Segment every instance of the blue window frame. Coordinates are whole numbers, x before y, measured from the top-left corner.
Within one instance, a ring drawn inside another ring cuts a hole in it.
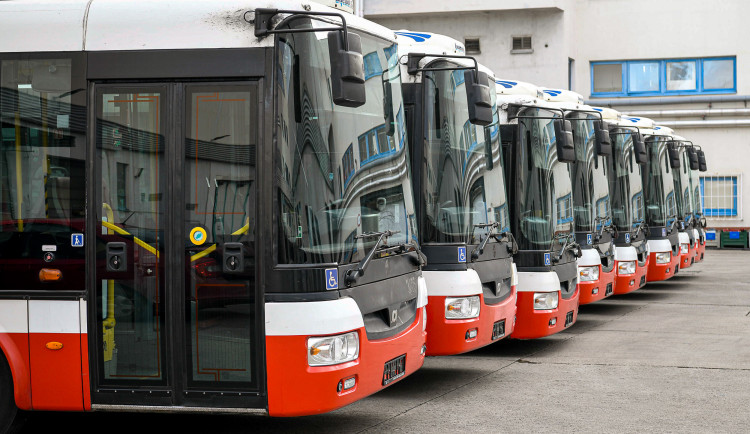
[[[736,57],[716,57],[708,58],[633,60],[598,62],[591,62],[591,97],[617,97],[663,95],[680,95],[736,93],[737,88]]]
[[[738,176],[709,176],[707,177],[700,177],[700,186],[702,205],[704,215],[708,217],[738,217]]]
[[[351,143],[344,154],[342,158],[342,162],[344,181],[344,188],[346,188],[349,182],[354,174],[356,170],[354,162],[353,153],[353,146]]]
[[[360,167],[361,167],[377,159],[393,154],[397,151],[393,136],[387,136],[385,133],[385,125],[381,124],[359,136],[358,140],[360,152]]]
[[[561,197],[556,200],[557,216],[558,214],[557,223],[558,225],[568,223],[573,221],[572,204],[572,197],[570,193],[569,193]]]

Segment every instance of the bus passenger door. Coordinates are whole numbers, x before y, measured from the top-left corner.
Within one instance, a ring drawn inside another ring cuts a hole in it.
[[[257,322],[264,304],[256,304],[255,255],[255,163],[258,90],[254,83],[246,83],[141,85],[137,84],[95,85],[96,139],[94,166],[96,223],[96,264],[94,344],[96,360],[92,364],[92,405],[121,405],[243,407],[265,406],[260,399],[262,327]]]

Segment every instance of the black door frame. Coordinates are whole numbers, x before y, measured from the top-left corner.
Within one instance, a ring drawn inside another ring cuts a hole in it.
[[[255,322],[253,330],[255,386],[252,390],[230,390],[219,388],[187,388],[188,363],[186,346],[189,342],[185,312],[185,255],[165,255],[164,320],[164,356],[165,386],[153,387],[123,387],[99,386],[99,376],[103,369],[99,364],[101,333],[96,327],[100,302],[96,295],[99,285],[96,274],[96,233],[98,226],[96,210],[92,207],[101,203],[101,185],[98,181],[101,165],[97,144],[98,92],[108,88],[119,89],[153,87],[163,87],[166,91],[163,105],[165,124],[159,129],[165,135],[164,164],[167,190],[165,222],[184,222],[186,216],[183,181],[185,170],[185,133],[186,87],[192,85],[246,85],[254,88],[258,108],[263,106],[263,80],[218,80],[193,81],[138,80],[120,81],[90,81],[88,85],[89,95],[88,132],[86,174],[91,181],[87,186],[87,230],[86,257],[88,296],[88,357],[92,405],[99,407],[154,407],[177,406],[222,408],[266,408],[264,302],[260,273],[262,261],[259,254],[255,256]],[[165,250],[172,252],[184,251],[184,224],[164,224]],[[256,160],[259,153],[265,118],[262,110],[258,110],[253,122],[257,122],[256,145]],[[256,182],[256,198],[260,204],[265,197],[260,190],[260,182]],[[255,206],[254,221],[259,221],[261,206]],[[261,171],[256,164],[256,181],[260,181]]]

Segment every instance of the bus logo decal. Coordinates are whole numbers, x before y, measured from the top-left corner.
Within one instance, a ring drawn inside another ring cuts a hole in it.
[[[74,247],[83,247],[84,245],[84,234],[80,233],[72,233],[71,236],[71,246]]]
[[[544,265],[546,266],[550,266],[551,264],[551,255],[548,251],[547,253],[544,253]]]
[[[333,290],[338,289],[338,268],[333,268],[325,270],[326,288],[328,290]]]
[[[458,247],[458,262],[461,263],[465,263],[466,261],[466,247],[464,246],[460,247]]]

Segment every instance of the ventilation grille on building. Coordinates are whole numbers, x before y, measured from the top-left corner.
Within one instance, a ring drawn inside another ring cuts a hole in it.
[[[466,54],[477,54],[481,53],[480,46],[480,42],[479,38],[466,38],[465,41],[465,48]]]
[[[519,36],[515,37],[512,37],[512,51],[528,51],[532,49],[531,36]]]

